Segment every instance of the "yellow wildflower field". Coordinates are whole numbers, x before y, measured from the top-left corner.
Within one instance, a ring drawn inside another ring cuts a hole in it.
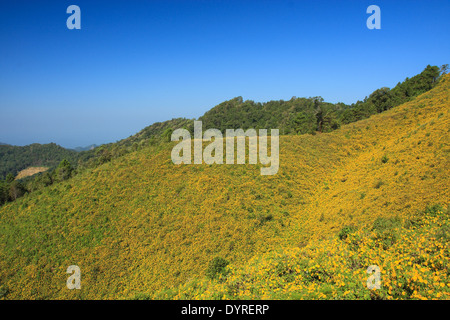
[[[113,160],[64,182],[25,196],[0,208],[0,299],[333,299],[449,299],[449,220],[448,222],[450,150],[450,74],[430,91],[405,104],[329,133],[280,137],[280,168],[275,176],[260,176],[260,165],[173,165],[170,156],[172,143],[162,148],[151,146]],[[68,290],[66,269],[72,264],[81,268],[81,290]],[[367,269],[371,264],[380,267],[381,289],[367,289]]]

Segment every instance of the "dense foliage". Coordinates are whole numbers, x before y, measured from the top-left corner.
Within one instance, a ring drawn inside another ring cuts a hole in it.
[[[427,66],[423,72],[398,84],[392,90],[386,87],[378,89],[363,101],[359,101],[349,106],[342,103],[333,104],[324,102],[321,97],[305,98],[298,98],[294,97],[288,101],[281,100],[264,103],[259,103],[249,100],[243,101],[242,97],[238,97],[220,104],[204,114],[199,120],[202,120],[205,128],[216,128],[224,132],[228,128],[240,128],[244,129],[253,128],[278,128],[281,134],[300,134],[320,132],[329,132],[339,128],[342,124],[346,124],[367,118],[374,114],[382,112],[406,102],[434,87],[438,80],[441,72],[437,66]]]
[[[411,78],[406,78],[404,82],[399,83],[392,89],[385,87],[375,90],[368,98],[351,105],[351,107],[339,115],[341,123],[349,123],[364,119],[374,114],[382,112],[409,101],[421,94],[426,92],[434,87],[437,83],[441,75],[445,74],[445,69],[440,69],[436,66],[432,66],[428,65],[423,72]]]
[[[49,144],[33,144],[25,146],[20,146],[0,145],[0,179],[5,179],[8,174],[16,176],[18,172],[31,166],[46,167],[55,168],[64,159],[76,164],[78,157],[78,153],[72,150],[69,150],[57,145],[54,142]]]
[[[70,178],[74,175],[75,171],[72,165],[67,159],[63,159],[58,166],[58,167],[32,176],[20,179],[15,179],[13,175],[10,173],[6,176],[5,180],[0,180],[0,206],[8,202],[14,201],[28,193],[35,192],[51,185],[56,182],[61,182]]]

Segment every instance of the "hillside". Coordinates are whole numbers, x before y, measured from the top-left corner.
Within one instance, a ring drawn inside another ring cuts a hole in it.
[[[77,161],[77,152],[66,149],[54,143],[46,144],[39,144],[35,143],[27,146],[20,146],[0,145],[0,179],[4,179],[9,172],[15,177],[18,173],[18,172],[32,166],[39,167],[43,166],[52,168],[55,167],[65,158],[75,164]]]
[[[278,297],[302,298],[322,286],[316,298],[333,297],[333,288],[339,280],[343,283],[341,297],[359,283],[359,290],[363,290],[361,280],[368,265],[378,259],[383,268],[392,268],[391,261],[409,272],[397,273],[428,281],[421,284],[421,297],[449,298],[449,284],[448,219],[449,188],[450,116],[449,112],[450,78],[448,74],[430,91],[407,103],[328,133],[280,137],[280,168],[276,176],[260,176],[259,165],[173,165],[170,156],[172,144],[143,147],[139,150],[117,158],[66,181],[25,196],[0,208],[0,294],[7,299],[108,299],[157,297],[180,298],[186,297],[209,298],[271,297],[280,288]],[[355,254],[350,274],[338,279],[331,268],[338,266],[339,258],[355,252],[353,237],[358,237],[360,250],[370,249],[367,226],[377,226],[376,221],[395,221],[420,221],[411,229],[395,226],[408,240],[392,243],[372,256],[365,256],[359,251]],[[231,273],[223,282],[204,280],[209,264],[217,256],[229,261]],[[82,290],[66,290],[67,266],[76,264],[82,269]],[[431,259],[423,259],[406,250],[414,260],[394,259],[401,256],[397,246],[424,248],[431,242],[436,249],[426,253]],[[435,204],[442,204],[443,208],[428,210],[424,220],[413,220],[418,213]],[[291,291],[286,290],[286,279],[271,279],[269,275],[280,275],[291,274]],[[345,226],[351,226],[343,244],[335,239]],[[417,298],[411,285],[404,289],[407,298]],[[304,289],[303,270],[310,267],[308,285]],[[274,258],[288,257],[282,269]],[[381,297],[388,298],[388,285],[381,290]],[[371,298],[367,289],[358,298]],[[244,281],[253,279],[254,290]],[[443,233],[442,237],[435,236],[435,231]],[[309,260],[305,266],[302,257]]]
[[[304,188],[296,179],[299,188],[292,190],[292,199],[297,199],[298,207],[290,211],[288,238],[296,241],[265,254],[255,256],[244,265],[232,264],[225,279],[211,280],[204,277],[193,279],[179,287],[138,296],[136,298],[215,299],[403,299],[450,299],[450,254],[448,245],[450,238],[450,184],[448,178],[450,171],[450,78],[448,74],[439,87],[402,106],[347,126],[331,134],[318,137],[305,136],[303,141],[290,140],[288,145],[310,146],[297,153],[299,157],[295,159],[292,152],[279,152],[288,156],[282,161],[283,173],[290,177],[303,168],[308,172],[313,168],[318,169],[317,179],[307,175],[307,180],[314,181],[317,186]],[[325,166],[303,157],[319,146],[318,141],[335,141],[326,147],[330,154],[339,155]],[[382,290],[371,292],[366,288],[367,266],[380,265],[382,277]],[[339,165],[331,165],[337,160]]]
[[[221,103],[204,113],[198,120],[202,121],[204,130],[213,128],[225,133],[225,129],[272,128],[278,128],[281,135],[291,135],[321,132],[330,132],[337,129],[342,125],[350,123],[367,118],[374,114],[380,113],[406,102],[431,89],[435,86],[440,76],[440,71],[438,67],[428,65],[422,72],[399,83],[392,89],[385,87],[377,89],[362,101],[358,101],[350,105],[325,102],[322,97],[299,98],[293,97],[289,100],[274,100],[266,102],[257,102],[237,97]],[[184,128],[193,133],[193,119],[175,118],[167,121],[155,123],[143,129],[136,134],[116,142],[104,145],[80,154],[81,166],[92,168],[132,151],[138,150],[147,146],[169,141],[171,132],[178,128]]]

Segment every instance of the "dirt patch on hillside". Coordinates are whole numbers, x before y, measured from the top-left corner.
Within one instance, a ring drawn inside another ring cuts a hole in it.
[[[19,172],[15,179],[20,179],[37,174],[38,173],[47,171],[49,169],[46,167],[29,167]]]

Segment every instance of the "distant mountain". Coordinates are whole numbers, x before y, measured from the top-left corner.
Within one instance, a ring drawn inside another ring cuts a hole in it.
[[[5,143],[1,142],[0,141],[0,145],[4,145],[9,146],[10,144]]]
[[[79,152],[92,150],[100,146],[101,145],[92,144],[91,145],[84,147],[77,147],[71,150],[73,150]]]
[[[64,158],[75,165],[78,159],[78,152],[64,148],[54,143],[46,144],[39,144],[35,143],[27,146],[22,146],[0,145],[0,179],[5,178],[9,172],[15,176],[21,171],[29,167],[46,167],[51,168],[56,167]]]

